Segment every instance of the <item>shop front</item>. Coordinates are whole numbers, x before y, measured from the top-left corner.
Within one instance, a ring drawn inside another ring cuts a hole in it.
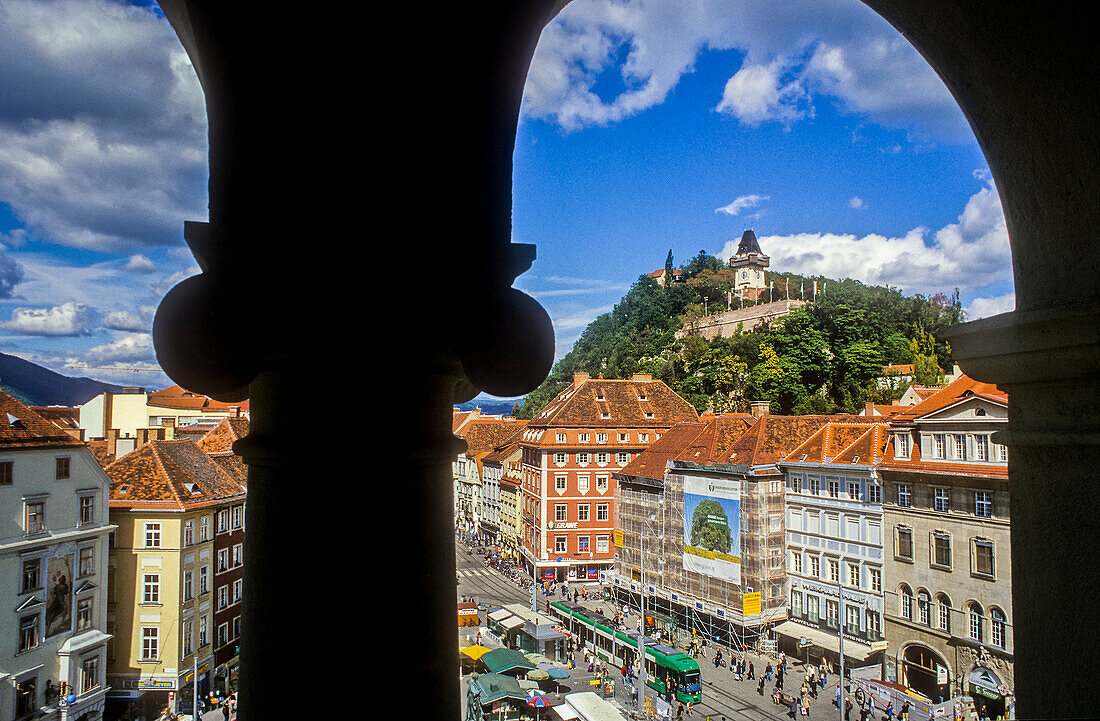
[[[998,674],[987,668],[978,666],[967,675],[967,689],[969,694],[974,700],[975,706],[979,713],[979,718],[1003,718],[1011,691]]]

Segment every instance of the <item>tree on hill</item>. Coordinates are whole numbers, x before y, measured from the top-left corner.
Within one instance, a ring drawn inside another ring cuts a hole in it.
[[[775,413],[861,413],[866,402],[889,403],[897,400],[906,387],[882,383],[882,367],[892,363],[913,363],[919,382],[933,385],[952,364],[950,347],[942,341],[943,331],[963,320],[957,289],[951,294],[905,296],[896,288],[866,285],[853,279],[838,280],[769,272],[765,278],[783,283],[782,297],[798,298],[801,289],[810,303],[794,310],[786,318],[759,325],[750,332],[711,340],[696,336],[675,339],[676,331],[702,316],[703,302],[722,301],[725,265],[702,251],[683,269],[684,282],[659,287],[653,278],[641,276],[610,313],[599,316],[587,327],[570,352],[555,365],[545,382],[525,399],[519,416],[529,419],[572,382],[574,372],[628,379],[634,373],[649,373],[683,396],[700,411],[746,411],[751,401],[769,400]],[[819,281],[815,299],[813,280]]]

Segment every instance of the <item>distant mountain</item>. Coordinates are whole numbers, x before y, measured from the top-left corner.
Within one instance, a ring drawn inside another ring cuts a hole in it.
[[[511,416],[514,405],[518,402],[522,403],[522,399],[506,400],[484,399],[476,399],[455,405],[460,411],[469,411],[479,407],[483,415],[496,415]]]
[[[47,406],[51,405],[72,406],[82,405],[95,396],[106,391],[119,392],[123,387],[83,377],[79,378],[67,377],[33,363],[11,355],[0,353],[0,388],[26,405],[37,406]]]

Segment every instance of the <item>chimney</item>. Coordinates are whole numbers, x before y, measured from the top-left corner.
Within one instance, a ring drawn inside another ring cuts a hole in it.
[[[637,382],[652,382],[652,374],[645,374],[637,373],[632,375],[632,381]]]
[[[863,415],[866,416],[871,417],[875,415],[874,404],[873,402],[867,402],[865,405],[865,411]]]
[[[582,383],[590,378],[589,374],[585,373],[575,373],[573,380],[573,387],[579,387]]]
[[[770,415],[770,401],[757,401],[750,404],[751,414],[754,418],[759,418],[765,415]]]
[[[107,431],[106,437],[107,455],[118,458],[116,451],[117,441],[120,434],[120,430],[116,428],[112,428]]]

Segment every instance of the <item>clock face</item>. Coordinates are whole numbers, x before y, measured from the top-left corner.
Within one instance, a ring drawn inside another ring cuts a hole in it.
[[[747,279],[748,275],[748,273],[746,270],[742,270],[741,273],[742,280],[743,279]]]

